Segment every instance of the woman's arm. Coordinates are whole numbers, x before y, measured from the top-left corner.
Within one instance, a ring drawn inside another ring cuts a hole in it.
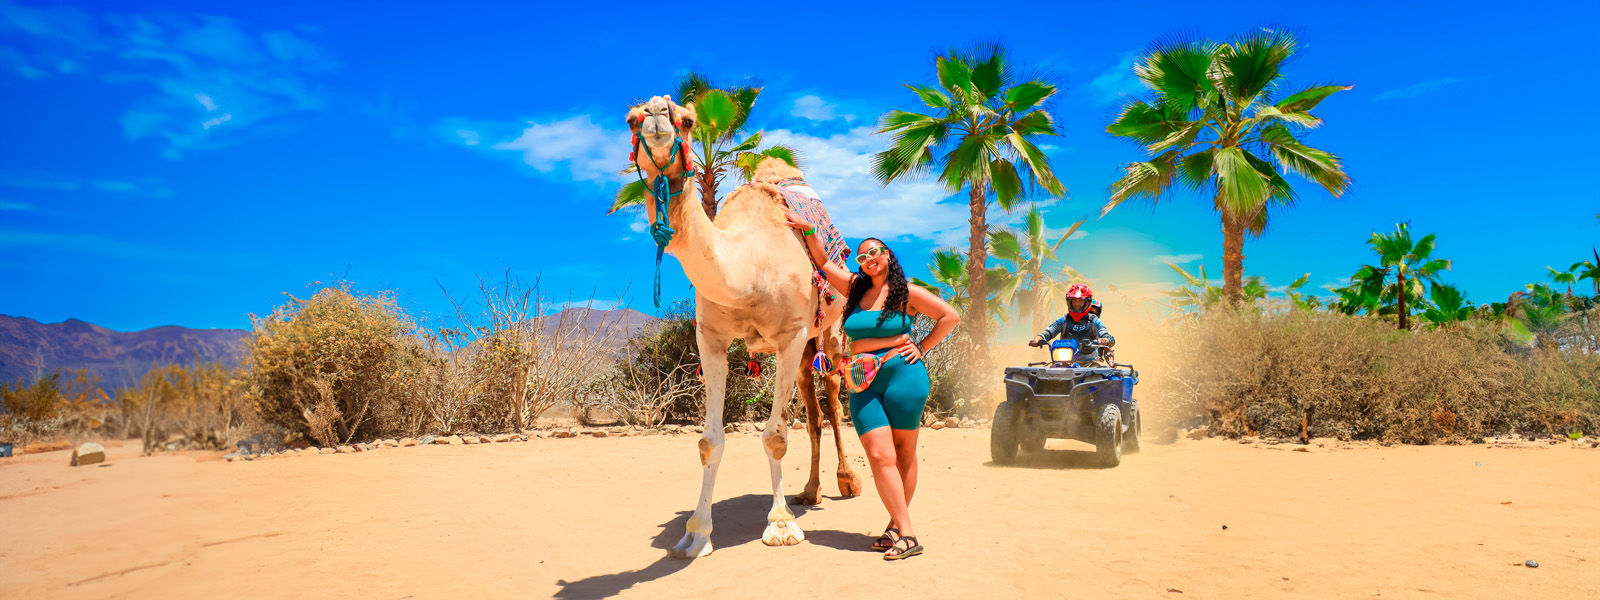
[[[834,288],[842,293],[847,293],[854,274],[827,259],[825,250],[822,245],[821,236],[814,231],[814,227],[791,208],[785,206],[783,209],[789,225],[801,232],[809,255],[815,265],[819,266],[828,281]],[[806,235],[807,230],[812,233]]]
[[[908,304],[912,312],[921,314],[935,319],[936,323],[928,335],[919,342],[902,345],[896,352],[908,362],[913,364],[936,345],[942,342],[960,321],[960,317],[953,307],[929,291],[918,286],[909,286]]]
[[[850,346],[850,351],[851,355],[874,351],[889,348],[893,348],[905,345],[911,341],[909,335],[904,334],[892,337],[866,338],[858,340],[852,340]]]

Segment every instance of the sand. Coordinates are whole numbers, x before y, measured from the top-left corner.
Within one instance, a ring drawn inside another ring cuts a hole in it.
[[[1500,448],[1483,445],[1410,447],[1260,446],[1215,439],[1151,446],[1113,470],[1091,469],[1089,446],[1058,440],[1026,466],[1002,468],[988,462],[987,430],[924,431],[922,484],[912,508],[927,555],[888,564],[867,548],[887,518],[869,482],[866,496],[803,508],[798,519],[809,539],[798,547],[765,547],[758,539],[769,503],[766,462],[754,435],[731,435],[717,490],[713,555],[694,561],[670,559],[664,551],[679,539],[700,484],[694,436],[660,436],[384,449],[361,454],[296,456],[228,464],[215,453],[174,453],[139,458],[136,443],[109,444],[106,465],[70,468],[66,450],[0,460],[0,596],[7,598],[406,598],[611,597],[1172,598],[1484,598],[1600,596],[1600,451],[1575,444]],[[804,484],[804,436],[790,436],[797,450],[787,461],[785,490],[792,495]],[[831,469],[824,471],[825,492],[832,495]]]

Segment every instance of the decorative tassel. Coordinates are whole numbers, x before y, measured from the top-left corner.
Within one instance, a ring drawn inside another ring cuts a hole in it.
[[[824,352],[817,352],[811,364],[814,371],[820,373],[827,373],[833,370],[832,362]]]
[[[759,378],[761,375],[761,367],[760,363],[754,360],[752,360],[746,363],[745,369],[746,375],[752,378]]]

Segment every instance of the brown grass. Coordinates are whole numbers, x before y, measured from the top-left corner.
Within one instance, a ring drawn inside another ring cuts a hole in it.
[[[1210,434],[1295,439],[1306,436],[1416,443],[1470,440],[1492,435],[1559,435],[1600,430],[1600,357],[1588,353],[1533,353],[1506,336],[1498,323],[1469,323],[1433,331],[1398,331],[1387,323],[1341,315],[1295,311],[1274,313],[1218,310],[1178,321],[1164,343],[1165,355],[1158,368],[1144,372],[1150,395],[1170,422],[1205,427]]]

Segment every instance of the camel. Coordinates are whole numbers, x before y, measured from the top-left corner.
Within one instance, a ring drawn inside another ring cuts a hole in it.
[[[668,184],[665,221],[673,233],[663,249],[678,259],[695,291],[697,341],[706,391],[705,430],[698,444],[703,473],[702,489],[684,535],[670,553],[678,558],[699,558],[712,553],[712,494],[724,447],[723,413],[728,349],[733,339],[742,339],[751,353],[777,353],[773,409],[762,435],[771,473],[773,502],[761,541],[770,546],[799,544],[805,536],[783,498],[781,460],[787,452],[787,406],[798,383],[807,413],[807,429],[812,445],[810,481],[794,501],[797,505],[819,503],[819,472],[822,416],[831,424],[840,458],[836,474],[841,496],[859,496],[862,484],[845,459],[840,427],[837,373],[823,378],[830,404],[825,414],[815,394],[811,361],[819,347],[837,365],[845,359],[840,319],[845,301],[822,302],[812,279],[813,269],[800,233],[788,226],[781,208],[781,192],[771,183],[801,176],[800,170],[770,157],[759,165],[752,182],[729,193],[714,221],[703,211],[696,185],[684,185],[693,174],[695,159],[686,143],[696,124],[693,102],[680,107],[669,97],[657,96],[628,111],[627,122],[634,135],[634,158],[647,182],[663,174]],[[658,223],[656,192],[647,185],[646,214],[652,223]]]

